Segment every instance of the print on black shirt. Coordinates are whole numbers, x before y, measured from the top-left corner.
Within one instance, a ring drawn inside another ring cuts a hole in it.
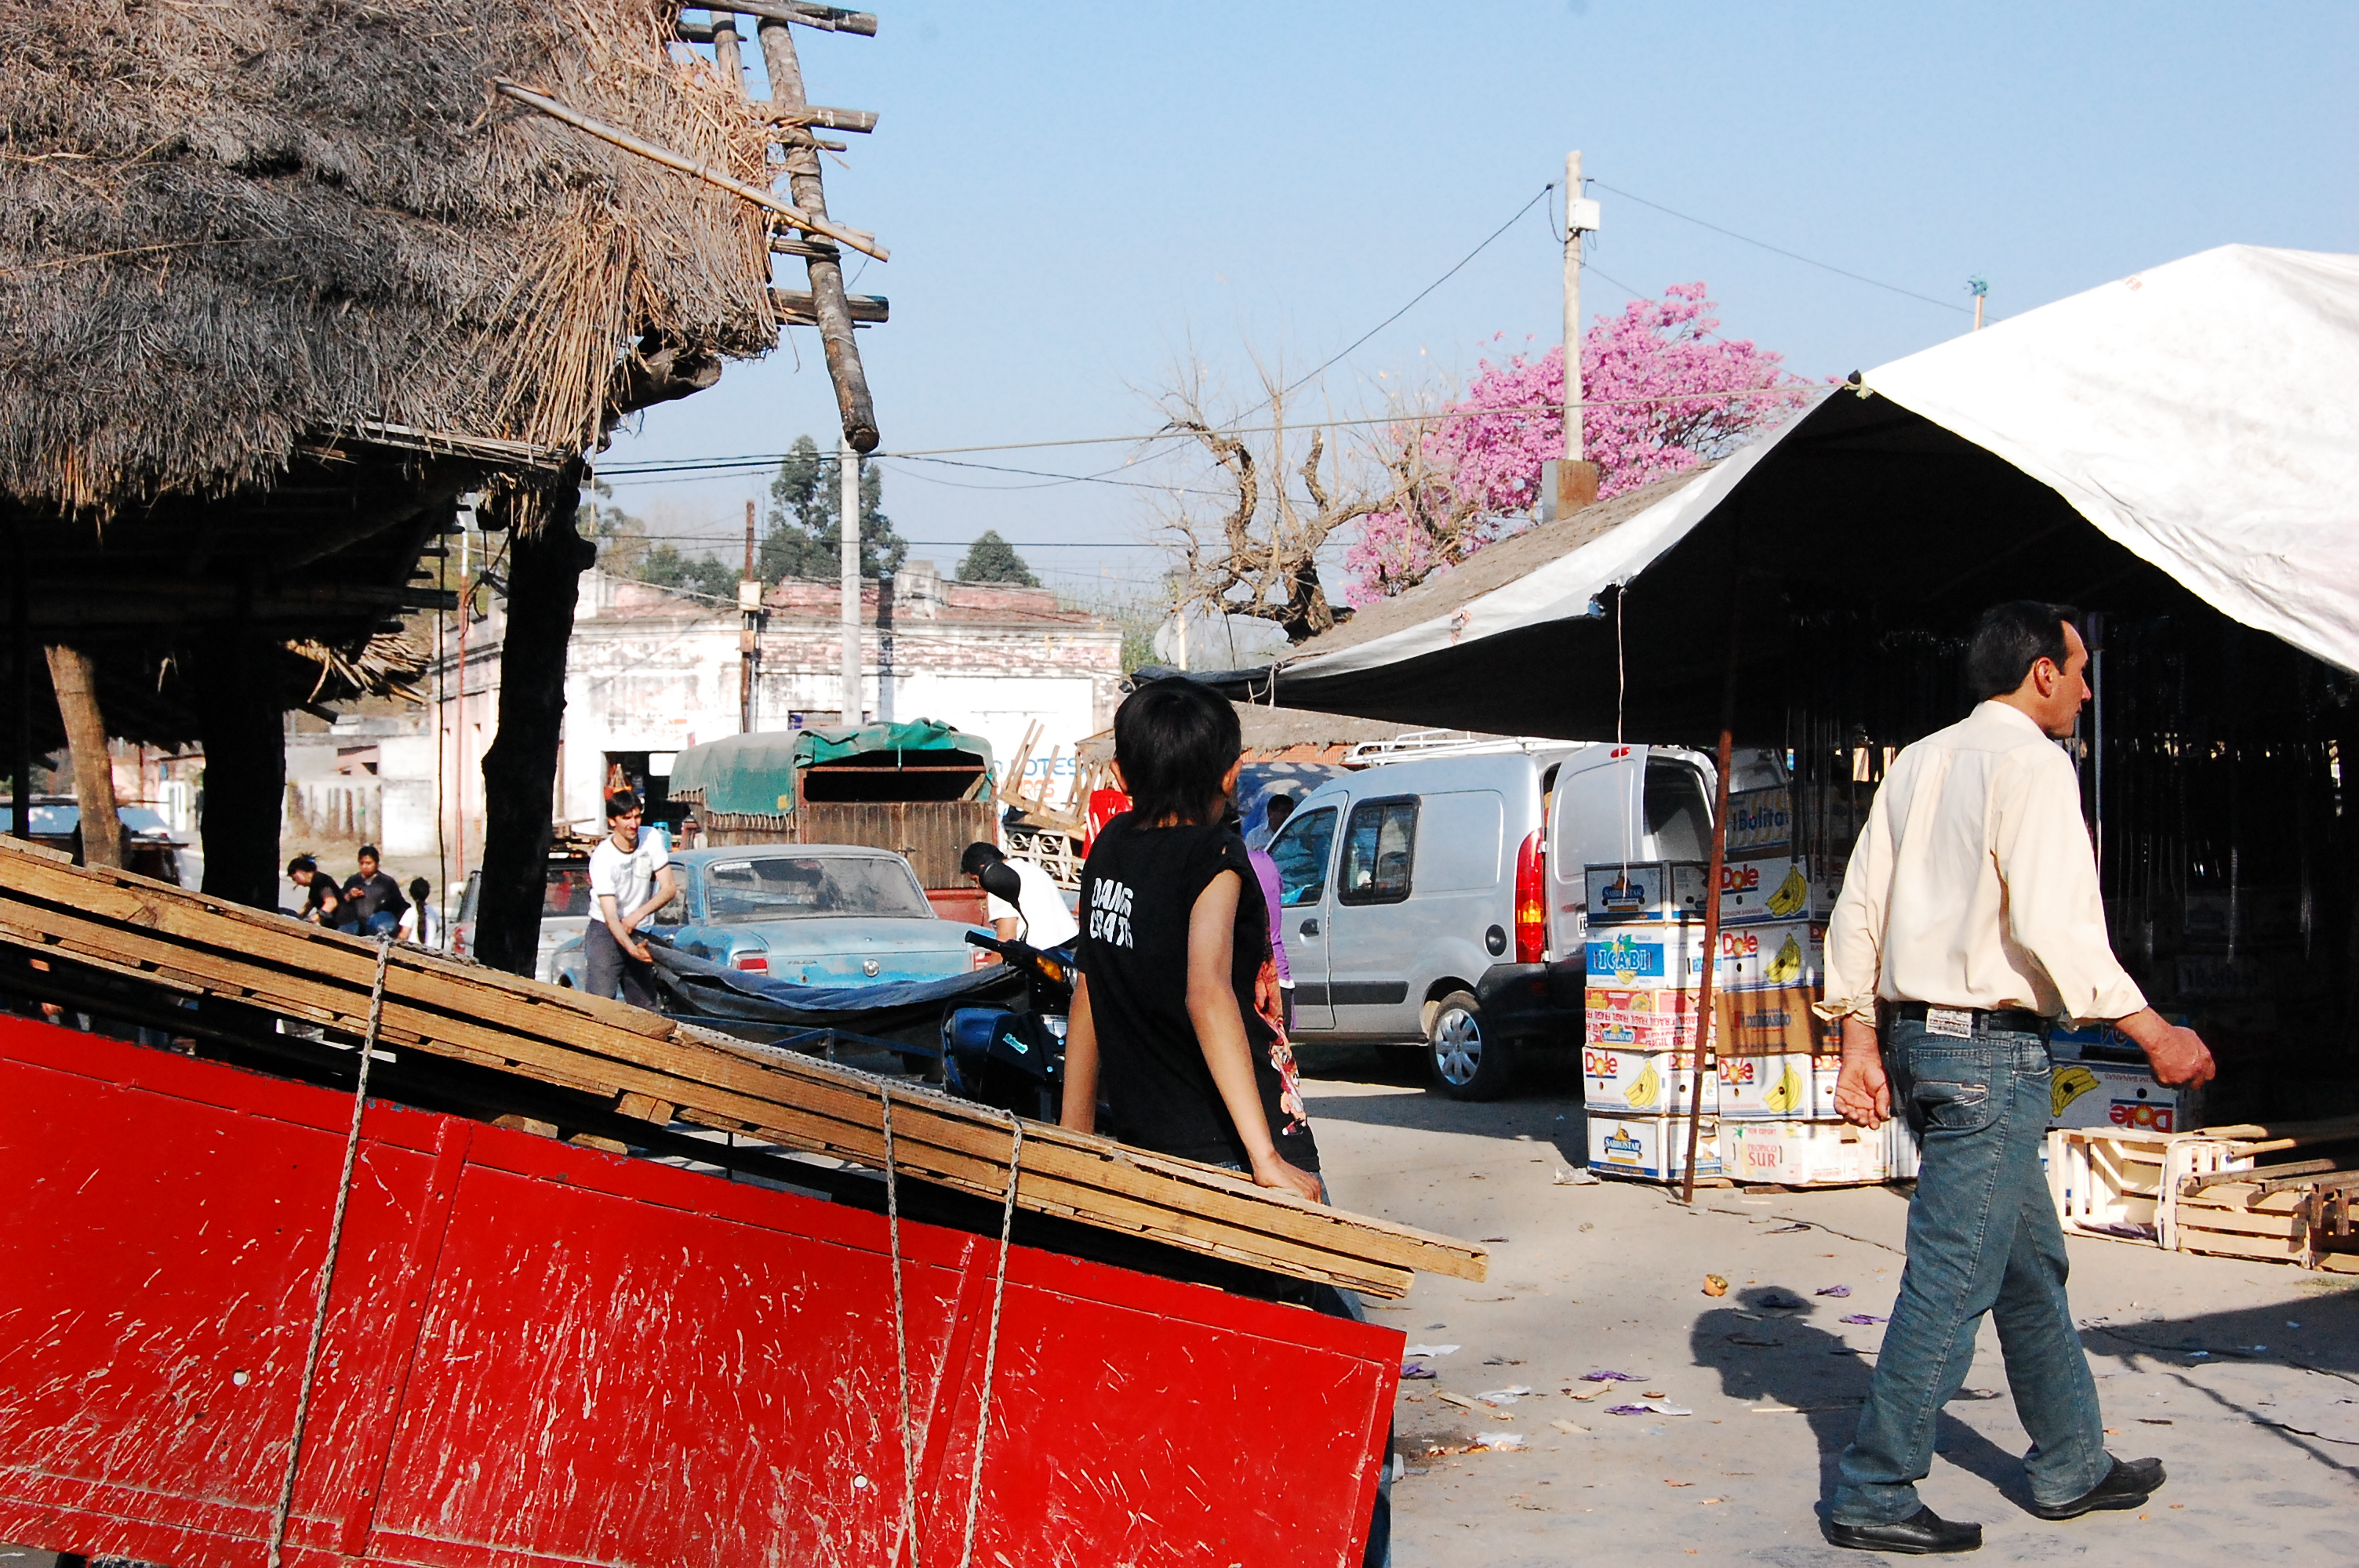
[[[1145,827],[1129,814],[1115,817],[1097,837],[1083,870],[1082,900],[1087,919],[1076,957],[1087,980],[1113,1135],[1141,1147],[1192,1159],[1249,1166],[1246,1152],[1204,1059],[1186,1007],[1189,920],[1198,895],[1223,871],[1236,871],[1243,884],[1236,906],[1231,978],[1266,1119],[1280,1157],[1303,1171],[1319,1170],[1318,1153],[1284,1040],[1256,1005],[1256,983],[1269,957],[1267,915],[1241,836],[1224,825]]]

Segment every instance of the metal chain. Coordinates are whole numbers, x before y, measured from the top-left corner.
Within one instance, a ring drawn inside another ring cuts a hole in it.
[[[1013,1132],[1009,1173],[1003,1211],[999,1248],[977,1427],[965,1513],[963,1544],[959,1568],[972,1568],[982,1478],[990,1419],[1013,1214],[1016,1202],[1024,1130],[1022,1119],[1010,1111],[1009,1120]]]
[[[890,1083],[880,1085],[888,1227],[888,1241],[891,1257],[894,1336],[899,1391],[900,1433],[903,1464],[902,1532],[908,1545],[910,1568],[919,1568],[919,1543],[916,1527],[915,1488],[918,1471],[914,1456],[905,1320],[903,1261],[899,1245],[897,1160]]]
[[[393,937],[380,937],[365,1032],[362,1042],[351,1118],[325,1253],[320,1271],[312,1319],[282,1484],[273,1516],[267,1554],[268,1568],[281,1568],[283,1547],[323,1340],[333,1280],[359,1146],[371,1065],[381,1026],[385,988]]]

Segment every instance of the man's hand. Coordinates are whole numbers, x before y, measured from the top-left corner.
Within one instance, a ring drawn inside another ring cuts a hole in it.
[[[1292,1165],[1273,1150],[1270,1153],[1255,1161],[1252,1174],[1257,1186],[1288,1190],[1313,1203],[1321,1202],[1321,1186],[1319,1177]]]
[[[2153,1008],[2117,1021],[2114,1026],[2144,1050],[2159,1083],[2171,1087],[2192,1087],[2212,1080],[2216,1067],[2209,1049],[2193,1030],[2167,1022]]]
[[[647,942],[634,936],[625,938],[622,945],[634,959],[642,962],[651,962],[653,957]]]
[[[1837,1113],[1853,1124],[1870,1129],[1881,1127],[1892,1111],[1889,1086],[1874,1024],[1854,1015],[1845,1017],[1843,1026],[1842,1063],[1835,1096]]]

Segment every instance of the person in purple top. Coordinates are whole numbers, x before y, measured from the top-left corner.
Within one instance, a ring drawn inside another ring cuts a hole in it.
[[[1292,796],[1274,794],[1266,803],[1265,848],[1250,849],[1248,855],[1269,913],[1269,940],[1280,989],[1283,1023],[1290,1038],[1294,1014],[1294,986],[1281,930],[1284,914],[1281,882],[1277,865],[1266,847],[1277,835],[1291,814],[1294,803]]]

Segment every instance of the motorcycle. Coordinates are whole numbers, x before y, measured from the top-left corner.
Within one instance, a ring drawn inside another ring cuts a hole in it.
[[[1026,978],[1022,1000],[996,1006],[958,1007],[946,1011],[941,1022],[941,1053],[945,1087],[962,1098],[1042,1120],[1056,1121],[1060,1110],[1066,1038],[1075,971],[1068,956],[971,929],[964,937],[968,943],[992,952]]]

